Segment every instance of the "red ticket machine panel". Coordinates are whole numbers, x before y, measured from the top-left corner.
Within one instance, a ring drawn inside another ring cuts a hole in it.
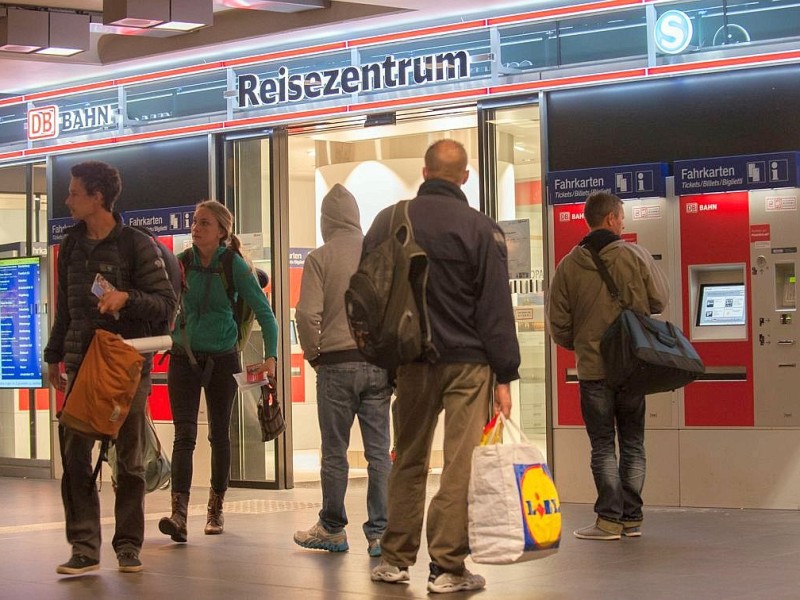
[[[680,201],[680,225],[682,296],[684,307],[684,331],[692,332],[692,342],[706,365],[707,373],[705,378],[686,387],[684,392],[685,426],[754,426],[754,410],[752,370],[752,325],[749,318],[743,319],[739,339],[720,339],[725,336],[706,336],[707,332],[723,331],[723,327],[713,322],[711,316],[706,317],[713,307],[700,307],[699,303],[713,304],[712,298],[703,299],[703,289],[709,285],[735,284],[745,287],[744,298],[749,306],[748,274],[750,270],[750,244],[749,201],[747,192],[728,192],[724,193],[681,196]]]

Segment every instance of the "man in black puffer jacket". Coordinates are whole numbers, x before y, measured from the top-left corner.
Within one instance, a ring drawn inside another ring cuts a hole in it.
[[[106,329],[128,339],[149,336],[151,322],[169,321],[177,308],[177,299],[156,246],[147,234],[125,226],[113,208],[122,188],[118,170],[102,162],[89,161],[72,166],[67,206],[78,223],[67,232],[58,262],[57,313],[44,354],[50,384],[63,391],[72,383],[96,329]],[[116,530],[112,543],[122,572],[136,572],[142,569],[139,557],[144,535],[144,505],[145,485],[143,459],[146,399],[149,393],[152,354],[145,356],[141,381],[116,441],[118,467],[115,510]],[[91,484],[92,469],[91,454],[94,441],[65,428],[62,438],[64,462],[62,494],[65,510],[67,538],[72,547],[72,558],[57,569],[60,574],[80,574],[99,568],[101,534],[99,500],[96,487]],[[116,288],[98,299],[90,290],[98,272]],[[64,361],[68,382],[61,381],[59,364]]]

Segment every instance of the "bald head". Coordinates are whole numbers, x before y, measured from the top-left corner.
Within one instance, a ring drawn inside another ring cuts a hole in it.
[[[423,176],[426,181],[432,179],[442,179],[460,186],[467,181],[469,174],[467,169],[468,157],[463,145],[454,140],[445,139],[436,142],[429,147],[425,155],[425,165],[423,169]]]

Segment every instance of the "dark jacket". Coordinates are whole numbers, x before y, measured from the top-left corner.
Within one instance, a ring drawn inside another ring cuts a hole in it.
[[[409,214],[417,243],[427,252],[430,265],[427,294],[433,342],[440,355],[439,362],[489,364],[500,383],[507,383],[518,378],[520,358],[509,286],[506,245],[503,232],[492,219],[469,206],[466,197],[458,186],[443,180],[428,180],[419,188],[418,195],[409,205]],[[372,250],[388,235],[392,206],[379,213],[364,240],[364,252]]]
[[[123,226],[119,215],[114,214],[117,224],[105,239],[98,241],[92,249],[86,244],[86,225],[82,221],[68,230],[67,235],[74,237],[74,243],[63,241],[61,247],[72,246],[68,252],[61,252],[58,258],[58,280],[56,316],[43,357],[48,364],[64,361],[68,371],[75,372],[80,364],[96,329],[100,328],[120,334],[125,339],[150,336],[150,323],[168,320],[174,313],[177,303],[174,291],[152,239],[145,233]],[[92,293],[91,288],[97,273],[101,273],[116,288],[129,293],[129,299],[116,320],[111,314],[100,314],[97,308],[98,298]],[[126,242],[121,236],[132,236],[132,244]],[[132,249],[133,256],[122,256]]]

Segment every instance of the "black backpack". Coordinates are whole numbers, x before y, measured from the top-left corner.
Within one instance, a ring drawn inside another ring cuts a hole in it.
[[[169,248],[160,241],[149,229],[139,226],[127,225],[122,228],[118,241],[118,250],[125,261],[130,265],[134,263],[135,250],[134,239],[138,232],[147,235],[155,246],[156,253],[163,263],[167,275],[173,288],[178,302],[175,310],[168,320],[149,321],[149,335],[169,335],[174,327],[183,287],[183,271],[177,258]],[[77,242],[73,235],[68,235],[62,242],[60,252],[68,260],[71,253]],[[111,282],[116,284],[119,288],[119,282]]]
[[[427,307],[426,290],[429,269],[427,253],[414,241],[413,231],[408,215],[409,201],[400,201],[393,208],[388,237],[375,248],[362,256],[357,272],[351,278],[345,294],[345,306],[350,330],[360,352],[368,362],[391,371],[402,365],[422,359],[434,362],[439,355],[432,343],[430,324]]]

